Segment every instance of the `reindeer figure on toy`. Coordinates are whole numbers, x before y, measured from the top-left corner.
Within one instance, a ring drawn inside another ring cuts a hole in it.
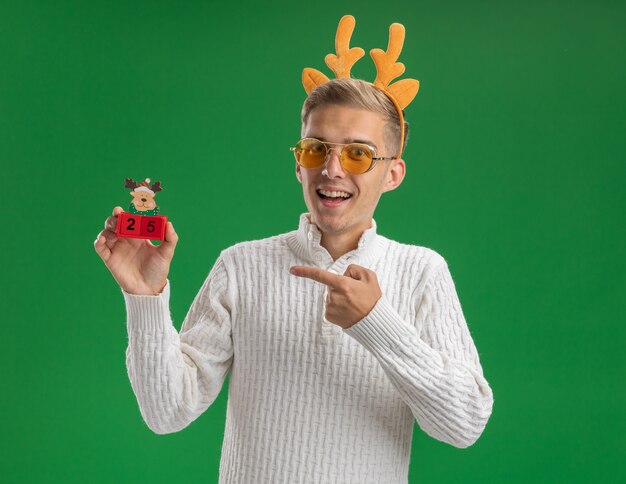
[[[167,216],[162,215],[158,215],[159,209],[154,199],[156,193],[162,190],[161,181],[151,184],[151,180],[148,178],[138,184],[134,179],[125,178],[125,187],[132,190],[130,193],[133,198],[128,211],[119,213],[117,223],[116,236],[126,238],[137,238],[163,241],[165,236],[165,229],[167,221]]]
[[[134,190],[129,193],[134,197],[129,208],[129,213],[137,215],[154,216],[158,214],[159,210],[154,199],[156,192],[162,191],[161,182],[157,182],[151,185],[150,184],[151,180],[147,177],[143,182],[139,183],[129,178],[125,178],[125,187]]]

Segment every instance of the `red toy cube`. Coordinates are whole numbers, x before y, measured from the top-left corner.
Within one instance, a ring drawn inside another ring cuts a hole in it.
[[[117,237],[138,238],[163,241],[165,237],[165,229],[167,216],[158,215],[156,216],[147,216],[132,214],[128,212],[121,212],[118,216],[116,235]]]
[[[142,216],[131,214],[127,212],[123,212],[118,215],[117,228],[116,235],[124,237],[132,237],[139,236],[140,232],[141,220]]]
[[[145,238],[152,239],[163,240],[164,236],[165,223],[166,217],[164,216],[142,216],[142,221],[140,231],[140,235]]]

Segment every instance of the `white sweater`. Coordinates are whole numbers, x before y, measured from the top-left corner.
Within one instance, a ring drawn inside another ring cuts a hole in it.
[[[492,411],[493,395],[485,378],[446,261],[432,249],[398,243],[376,233],[376,223],[363,233],[357,248],[334,261],[320,244],[321,232],[302,213],[298,230],[261,240],[239,243],[221,252],[184,321],[179,334],[173,326],[169,311],[169,283],[159,296],[138,296],[125,293],[128,331],[127,370],[145,422],[156,433],[173,433],[186,427],[210,406],[221,390],[226,374],[230,372],[226,421],[220,467],[219,483],[407,483],[414,419],[428,435],[459,448],[473,444],[484,429]],[[312,265],[343,274],[348,264],[356,264],[375,270],[383,295],[368,316],[346,330],[324,320],[325,285],[289,274],[291,265]]]

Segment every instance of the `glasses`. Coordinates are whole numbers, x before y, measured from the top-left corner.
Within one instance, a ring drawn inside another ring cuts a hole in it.
[[[297,163],[304,168],[318,168],[326,164],[333,146],[343,147],[339,153],[340,164],[345,171],[352,174],[362,174],[372,170],[378,160],[391,160],[395,158],[391,157],[377,157],[375,148],[363,143],[346,143],[348,144],[324,142],[314,138],[304,138],[297,142],[296,146],[289,149],[294,152]]]

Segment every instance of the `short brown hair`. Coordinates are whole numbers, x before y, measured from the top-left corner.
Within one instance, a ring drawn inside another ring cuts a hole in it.
[[[303,104],[301,115],[302,125],[306,123],[312,110],[319,106],[330,105],[343,105],[382,114],[387,120],[384,136],[386,147],[390,152],[384,155],[389,156],[398,154],[401,135],[399,115],[393,103],[382,91],[366,81],[350,78],[331,79],[331,80],[313,89]],[[409,127],[408,123],[405,119],[405,135],[402,150],[403,152],[407,144]]]

